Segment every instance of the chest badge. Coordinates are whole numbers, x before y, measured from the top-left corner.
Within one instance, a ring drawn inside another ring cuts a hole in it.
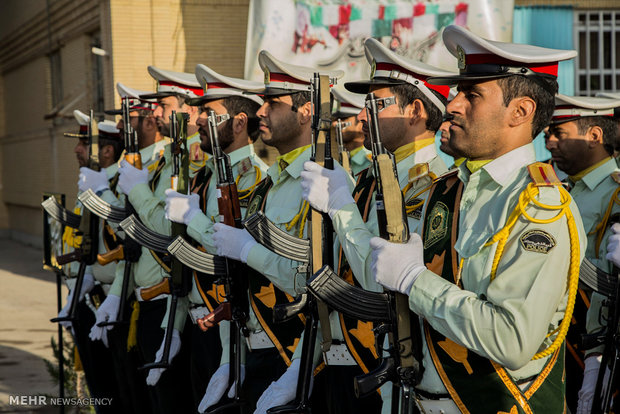
[[[542,230],[534,229],[535,230],[530,230],[523,233],[520,238],[520,243],[523,248],[528,251],[547,254],[556,244],[555,239],[548,233]]]
[[[430,213],[427,217],[425,236],[424,243],[424,248],[426,249],[432,246],[441,240],[446,236],[448,229],[449,208],[442,202],[437,202],[433,207]]]

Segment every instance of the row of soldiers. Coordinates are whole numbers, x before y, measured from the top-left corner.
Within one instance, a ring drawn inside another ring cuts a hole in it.
[[[580,281],[580,264],[585,258],[597,277],[613,281],[612,263],[620,263],[620,225],[611,226],[620,210],[620,172],[613,154],[617,137],[614,109],[620,107],[620,96],[591,98],[557,95],[557,62],[576,57],[576,52],[490,41],[452,25],[443,32],[444,45],[458,60],[459,73],[450,72],[398,55],[373,38],[365,41],[366,57],[372,68],[370,79],[331,88],[344,73],[286,64],[263,50],[257,59],[265,75],[264,83],[224,76],[204,65],[197,65],[195,75],[148,67],[158,87],[154,94],[117,84],[126,115],[117,125],[105,120],[99,124],[99,172],[88,167],[88,142],[83,132],[75,150],[80,165],[79,192],[92,194],[110,206],[127,209],[154,235],[171,236],[177,223],[184,225],[184,236],[211,265],[223,257],[228,279],[199,267],[184,270],[190,285],[179,296],[170,281],[175,259],[143,242],[131,256],[126,225],[102,220],[97,235],[100,261],[85,268],[83,280],[72,289],[61,317],[70,311],[73,295],[79,294],[78,316],[70,323],[93,397],[113,396],[113,407],[97,407],[97,412],[308,412],[323,413],[472,413],[591,412],[604,349],[603,340],[612,311],[609,291]],[[319,280],[316,259],[293,258],[291,250],[310,237],[314,249],[318,221],[332,223],[322,245],[328,279],[339,278],[349,287],[330,298],[307,280]],[[222,216],[222,159],[243,218],[264,216],[274,229],[263,238]],[[178,135],[177,112],[185,114],[187,162],[191,182],[188,192],[177,191],[174,140]],[[321,156],[319,137],[327,124],[324,103],[335,102],[333,114],[342,149],[333,166]],[[239,284],[247,307],[222,317],[222,305],[232,300],[234,283]],[[275,163],[267,167],[252,147],[257,138],[278,151]],[[274,321],[274,310],[291,308],[316,295],[311,310]],[[121,137],[133,132],[143,165],[131,164]],[[550,163],[537,162],[532,139],[544,130]],[[391,321],[379,321],[369,301],[389,299]],[[454,157],[456,164],[449,169],[436,152],[435,135],[441,131],[440,150]],[[69,247],[79,248],[81,240],[75,229],[67,228],[63,239]],[[577,337],[583,332],[594,338],[586,348]],[[387,205],[397,205],[402,214],[385,213]],[[82,126],[91,121],[85,114],[76,117]],[[274,249],[276,235],[285,242]],[[75,263],[65,273],[78,274]],[[162,361],[143,371],[139,366]]]

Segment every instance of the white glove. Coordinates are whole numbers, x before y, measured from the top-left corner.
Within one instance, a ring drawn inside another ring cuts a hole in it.
[[[343,169],[339,169],[329,170],[311,161],[304,162],[304,171],[301,172],[301,177],[302,197],[309,202],[312,207],[322,212],[327,212],[331,217],[346,204],[354,203],[349,185],[351,178]]]
[[[80,192],[84,192],[89,189],[90,189],[96,192],[104,190],[109,188],[109,183],[106,171],[102,170],[98,172],[86,167],[81,167],[79,177],[78,184],[78,188]]]
[[[291,364],[282,376],[276,381],[271,383],[267,389],[263,393],[257,402],[256,409],[253,414],[264,414],[270,408],[288,403],[295,398],[300,366],[300,359],[294,359]]]
[[[227,363],[220,366],[213,375],[210,380],[205,393],[198,407],[198,412],[203,413],[211,406],[219,402],[225,391],[229,381],[229,375],[230,365]],[[230,387],[227,396],[230,398],[234,398],[236,384],[236,380]],[[245,377],[245,366],[241,364],[241,383],[243,384]]]
[[[181,343],[180,334],[177,329],[173,329],[169,352],[169,357],[168,361],[162,361],[165,362],[171,363],[173,359],[179,352],[181,347]],[[167,368],[156,368],[150,369],[146,381],[147,385],[151,386],[155,386],[159,380],[162,374]],[[161,361],[163,354],[165,343],[165,333],[164,338],[160,347],[156,354],[155,361]]]
[[[408,295],[413,284],[421,272],[425,270],[423,255],[423,243],[420,236],[416,233],[411,233],[409,241],[405,244],[388,242],[388,241],[378,237],[373,237],[369,243],[372,250],[371,257],[371,270],[377,282],[387,288]]]
[[[78,302],[82,300],[86,294],[92,290],[95,284],[94,278],[92,274],[86,273],[84,276],[80,293],[78,298]],[[73,300],[74,290],[73,288],[68,295],[67,300],[65,305],[58,314],[58,318],[63,318],[68,316],[71,306]],[[72,321],[60,321],[60,325],[68,329],[72,328]]]
[[[246,229],[240,229],[220,223],[216,223],[213,227],[214,231],[212,239],[217,250],[216,254],[222,256],[241,261],[246,264],[247,258],[252,247],[257,244],[256,240],[248,233]]]
[[[123,160],[118,170],[120,174],[119,176],[118,185],[120,187],[124,194],[128,195],[131,191],[137,184],[146,183],[148,182],[148,169],[138,169],[129,163],[127,161]]]
[[[109,294],[97,310],[96,315],[96,320],[90,331],[89,336],[91,340],[101,340],[107,348],[108,346],[107,330],[112,329],[113,325],[110,325],[102,327],[96,326],[102,322],[113,322],[117,320],[120,301],[120,296]]]
[[[578,394],[578,404],[576,414],[588,414],[591,412],[598,375],[600,368],[602,357],[603,356],[600,355],[596,356],[591,356],[586,358],[585,361],[584,376],[581,389]],[[609,369],[607,367],[604,378],[604,384],[607,383],[610,373]],[[604,393],[605,389],[602,390]]]
[[[620,266],[620,223],[615,223],[611,228],[614,234],[608,238],[607,251],[606,259],[612,262],[617,266]]]
[[[165,192],[166,197],[165,206],[165,218],[174,222],[181,223],[188,225],[195,216],[197,214],[201,211],[199,204],[200,198],[198,194],[185,195],[177,192],[171,189],[167,189]]]

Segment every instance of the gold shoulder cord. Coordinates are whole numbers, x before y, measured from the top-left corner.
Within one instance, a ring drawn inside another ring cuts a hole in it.
[[[418,203],[414,205],[410,206],[405,205],[405,210],[406,214],[410,214],[424,204],[426,200],[423,200]],[[432,183],[428,186],[427,186],[410,197],[410,199],[414,199],[424,193],[430,190]],[[402,191],[403,196],[403,200],[406,200],[406,193],[410,190],[413,185],[414,181],[412,181],[405,186]],[[434,183],[437,178],[437,176],[430,171],[428,175]]]
[[[240,201],[241,200],[247,198],[252,194],[252,190],[260,183],[262,177],[261,172],[261,170],[257,167],[259,166],[254,165],[255,173],[255,180],[254,184],[244,189],[238,189],[238,193],[243,193],[245,194],[239,196]],[[238,175],[235,180],[235,184],[238,186],[241,175]]]
[[[550,346],[544,350],[534,355],[532,359],[536,360],[549,356],[559,348],[564,340],[571,322],[579,281],[579,265],[580,249],[577,229],[574,217],[570,209],[571,198],[568,192],[560,185],[555,185],[561,196],[561,204],[557,206],[547,205],[539,202],[535,198],[539,193],[538,186],[534,183],[530,183],[520,195],[518,203],[508,219],[506,225],[489,240],[483,247],[498,243],[491,269],[491,281],[496,277],[497,269],[510,233],[518,219],[522,216],[532,223],[547,224],[554,222],[565,216],[567,220],[570,240],[570,259],[568,283],[568,300],[564,317],[558,328],[546,335],[549,337],[557,332],[558,334]],[[531,202],[540,208],[547,210],[557,210],[559,214],[549,219],[536,219],[527,214],[525,210]],[[465,259],[461,259],[458,275],[460,275]]]

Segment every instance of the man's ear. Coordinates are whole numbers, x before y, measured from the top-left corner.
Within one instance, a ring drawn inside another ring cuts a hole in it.
[[[312,105],[310,101],[308,101],[298,108],[298,113],[300,118],[300,122],[302,125],[307,123],[311,121],[312,117]]]
[[[508,114],[509,118],[508,122],[509,126],[514,127],[520,126],[529,122],[532,123],[536,110],[536,103],[531,97],[523,96],[513,99],[508,106]]]
[[[100,157],[108,157],[112,159],[114,154],[114,147],[111,145],[105,145],[101,147],[100,148]]]
[[[232,118],[233,126],[233,132],[236,136],[237,135],[247,130],[248,118],[247,114],[243,112],[240,112]]]
[[[405,116],[407,117],[409,125],[413,125],[417,122],[421,120],[427,121],[426,120],[428,116],[421,100],[420,99],[416,99],[405,108]]]
[[[589,128],[586,134],[588,138],[588,145],[591,149],[592,148],[598,145],[603,145],[604,141],[603,140],[603,131],[601,127],[597,125],[594,125]]]

